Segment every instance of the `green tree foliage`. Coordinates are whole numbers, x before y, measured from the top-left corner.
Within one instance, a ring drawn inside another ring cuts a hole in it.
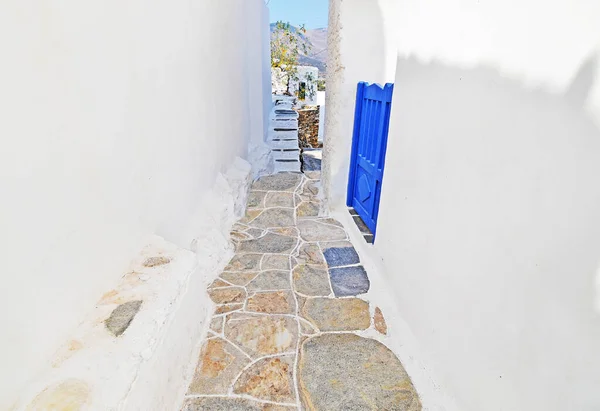
[[[284,73],[288,75],[288,81],[291,79],[297,79],[297,72],[298,60],[301,53],[305,55],[311,50],[311,43],[302,35],[306,33],[304,25],[296,29],[288,23],[279,20],[271,34],[271,67],[281,69]]]

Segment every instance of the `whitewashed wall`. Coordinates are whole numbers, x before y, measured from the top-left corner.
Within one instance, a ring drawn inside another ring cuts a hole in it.
[[[401,315],[418,342],[422,365],[432,370],[436,383],[453,397],[459,410],[594,410],[600,408],[600,293],[599,282],[600,242],[600,80],[597,57],[600,40],[600,4],[583,0],[548,2],[537,0],[499,2],[388,0],[370,9],[383,19],[387,46],[387,56],[396,59],[395,46],[398,50],[394,97],[377,238],[367,252],[381,264],[383,274]],[[357,61],[364,49],[344,50],[347,39],[357,34],[355,19],[367,5],[354,3],[354,13],[344,14],[351,1],[341,5],[341,58],[348,84],[356,80],[381,81],[380,64]],[[330,129],[325,144],[335,148],[331,168],[330,205],[343,207],[347,167],[343,164],[352,134],[350,108],[328,100],[328,116],[337,104],[339,117],[334,122],[349,124],[332,145]],[[337,89],[344,98],[350,98],[350,86]],[[328,81],[328,98],[335,98]],[[365,40],[376,43],[376,33]],[[395,66],[387,59],[385,67]]]
[[[289,82],[289,90],[292,95],[298,96],[299,88],[301,82],[306,83],[306,92],[305,99],[299,102],[300,104],[307,105],[317,105],[317,90],[318,68],[310,66],[298,66],[296,75],[297,79],[291,79]]]
[[[69,0],[58,2],[6,0],[0,7],[0,47],[3,56],[0,68],[0,134],[2,141],[0,168],[0,242],[3,286],[0,292],[0,322],[2,329],[0,357],[0,407],[45,365],[48,358],[96,301],[117,279],[148,236],[156,234],[187,248],[198,233],[190,222],[198,216],[219,172],[224,172],[237,156],[245,158],[251,133],[264,137],[264,119],[263,107],[263,87],[253,85],[248,79],[264,79],[262,44],[254,44],[253,53],[245,53],[247,31],[265,21],[263,0],[225,1],[212,2],[108,0],[94,3]]]

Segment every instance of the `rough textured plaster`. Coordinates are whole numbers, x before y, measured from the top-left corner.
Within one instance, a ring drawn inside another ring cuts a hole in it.
[[[168,242],[157,236],[151,237],[144,248],[133,260],[128,271],[112,290],[108,290],[82,323],[56,354],[51,366],[22,393],[13,410],[23,410],[37,394],[52,384],[69,379],[82,380],[91,388],[92,396],[88,409],[141,410],[156,410],[177,409],[193,372],[194,361],[200,351],[197,345],[209,328],[205,321],[214,306],[205,291],[209,283],[223,268],[234,252],[229,240],[229,232],[233,224],[243,213],[246,204],[251,166],[239,157],[226,172],[218,178],[211,192],[206,196],[210,199],[198,213],[208,217],[198,222],[202,230],[197,232],[192,243],[193,252]],[[104,329],[104,320],[119,303],[135,299],[143,300],[142,308],[123,335],[115,338]],[[143,260],[158,255],[168,257],[172,262],[156,267],[143,267]]]

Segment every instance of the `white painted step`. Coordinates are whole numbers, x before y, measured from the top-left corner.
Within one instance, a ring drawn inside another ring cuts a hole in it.
[[[275,160],[274,163],[274,173],[287,171],[290,172],[300,172],[301,170],[301,164],[299,160],[298,161],[280,160]]]

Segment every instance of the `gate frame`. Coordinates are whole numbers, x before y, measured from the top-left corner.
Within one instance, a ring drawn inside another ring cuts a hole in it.
[[[366,89],[371,86],[377,86],[385,97],[388,93],[393,93],[394,83],[387,83],[383,86],[377,83],[359,82],[357,86],[354,120],[352,140],[350,163],[346,203],[347,207],[353,207],[353,202],[356,179],[356,170],[358,159],[358,148],[360,133],[360,126],[362,114],[363,104]],[[387,140],[388,136],[386,133],[377,143],[377,150],[381,152],[382,160],[381,184],[383,184],[383,177],[385,166],[385,160],[387,149]],[[369,227],[373,235],[373,241],[375,238],[379,209],[380,197],[380,193],[374,192],[375,197],[374,202],[373,218],[375,225],[372,229]],[[383,127],[387,127],[382,120],[380,126],[380,134],[384,133]],[[385,119],[385,106],[382,111],[382,115]],[[389,134],[389,123],[387,126]]]

